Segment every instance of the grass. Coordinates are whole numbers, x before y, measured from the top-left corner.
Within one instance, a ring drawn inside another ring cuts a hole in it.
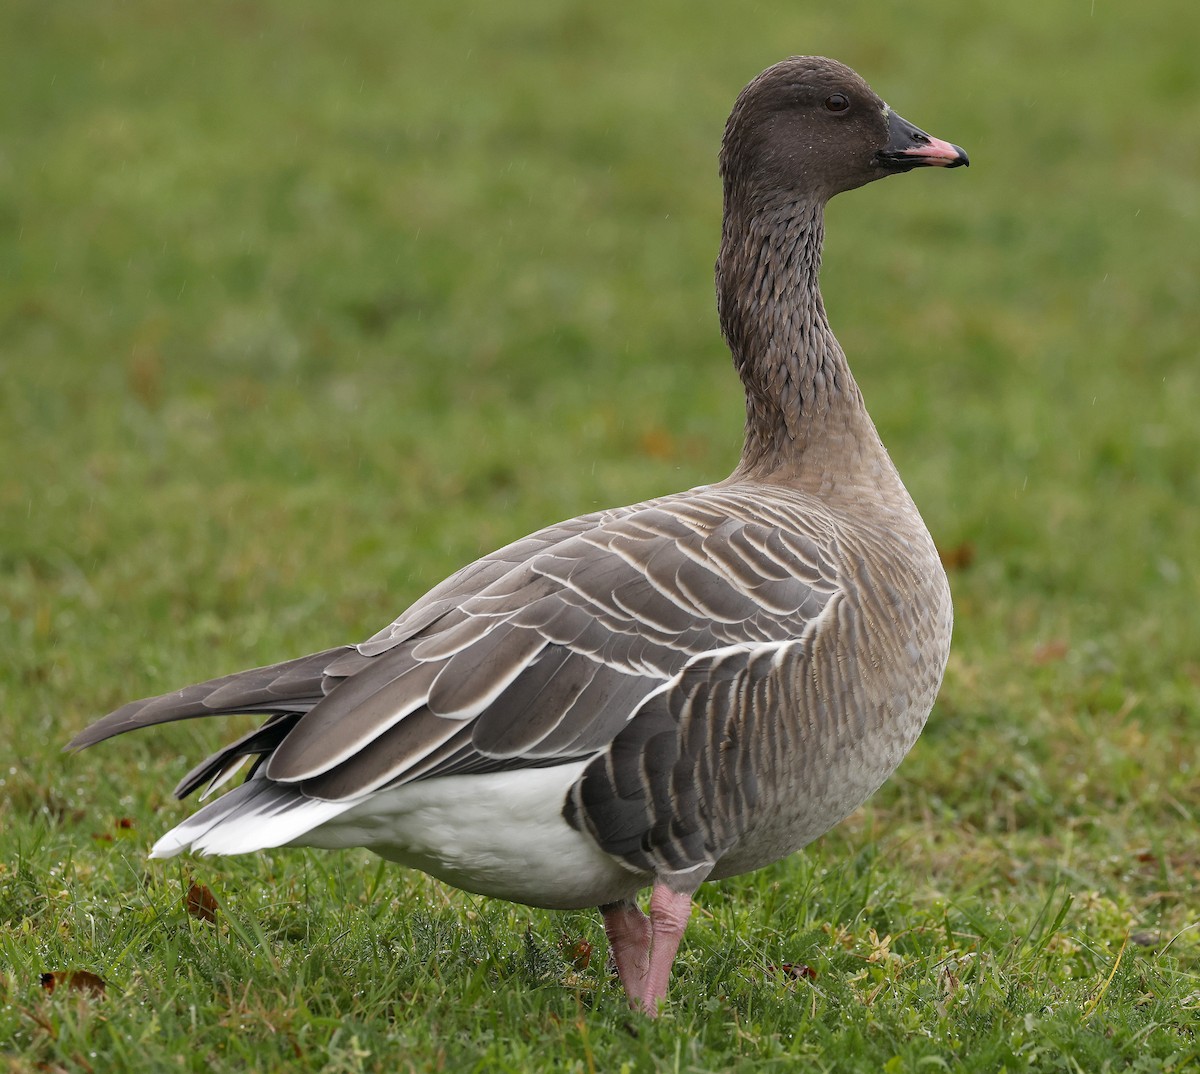
[[[1197,1064],[1200,1011],[1200,607],[1198,586],[1200,331],[1200,14],[1182,0],[1147,5],[954,3],[799,5],[497,3],[474,10],[429,3],[160,5],[13,0],[0,12],[0,226],[0,743],[0,1054],[12,1070],[713,1071],[1183,1071]],[[771,61],[796,50],[832,53],[857,66],[904,116],[971,151],[971,171],[902,177],[838,200],[830,215],[824,291],[882,434],[953,569],[957,616],[953,662],[926,733],[898,774],[867,807],[805,852],[758,874],[703,889],[662,1021],[632,1018],[604,968],[595,914],[549,914],[465,896],[362,855],[288,851],[241,859],[147,863],[149,842],[187,812],[167,791],[227,730],[193,723],[66,757],[59,747],[90,719],[130,697],[368,635],[460,563],[549,521],[723,476],[736,458],[742,403],[716,328],[710,284],[720,208],[714,156],[725,114],[740,85]],[[73,970],[102,976],[104,996],[38,982]],[[215,923],[189,915],[183,902],[193,882],[217,896]]]

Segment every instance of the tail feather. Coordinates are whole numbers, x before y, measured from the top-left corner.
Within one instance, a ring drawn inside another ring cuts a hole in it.
[[[332,802],[307,797],[294,787],[274,783],[262,777],[254,777],[226,793],[185,820],[159,839],[152,849],[150,857],[167,858],[188,850],[201,855],[234,855],[281,846],[298,839],[308,832],[356,805],[355,800]]]
[[[128,703],[84,729],[67,744],[67,750],[80,750],[124,732],[178,720],[237,713],[290,713],[308,711],[330,688],[326,669],[353,650],[353,646],[342,646],[269,666],[247,670],[197,684],[169,693]]]
[[[183,799],[207,782],[206,787],[201,797],[206,798],[231,775],[250,756],[262,756],[271,752],[290,731],[300,717],[301,712],[276,715],[263,724],[204,759],[185,775],[173,791],[177,798]]]

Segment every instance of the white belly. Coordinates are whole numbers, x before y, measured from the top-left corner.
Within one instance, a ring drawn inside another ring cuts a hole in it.
[[[570,827],[561,815],[566,793],[588,763],[583,761],[568,765],[485,774],[441,777],[382,791],[300,837],[291,844],[326,848],[365,847],[385,858],[421,870],[465,891],[553,909],[592,907],[630,897],[652,879],[629,869],[598,848],[589,836]]]

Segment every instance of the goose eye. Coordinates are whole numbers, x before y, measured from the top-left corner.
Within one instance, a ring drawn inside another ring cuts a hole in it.
[[[835,93],[826,98],[824,103],[827,110],[834,112],[842,112],[849,108],[850,103],[848,98],[845,94],[839,93]]]

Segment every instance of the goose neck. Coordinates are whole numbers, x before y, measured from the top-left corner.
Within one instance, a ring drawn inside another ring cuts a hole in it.
[[[784,202],[746,208],[727,192],[721,248],[717,264],[718,306],[722,329],[746,392],[746,421],[743,454],[737,473],[747,476],[782,474],[798,468],[800,456],[808,454],[830,437],[878,442],[841,348],[830,329],[818,282],[824,229],[824,204]]]

